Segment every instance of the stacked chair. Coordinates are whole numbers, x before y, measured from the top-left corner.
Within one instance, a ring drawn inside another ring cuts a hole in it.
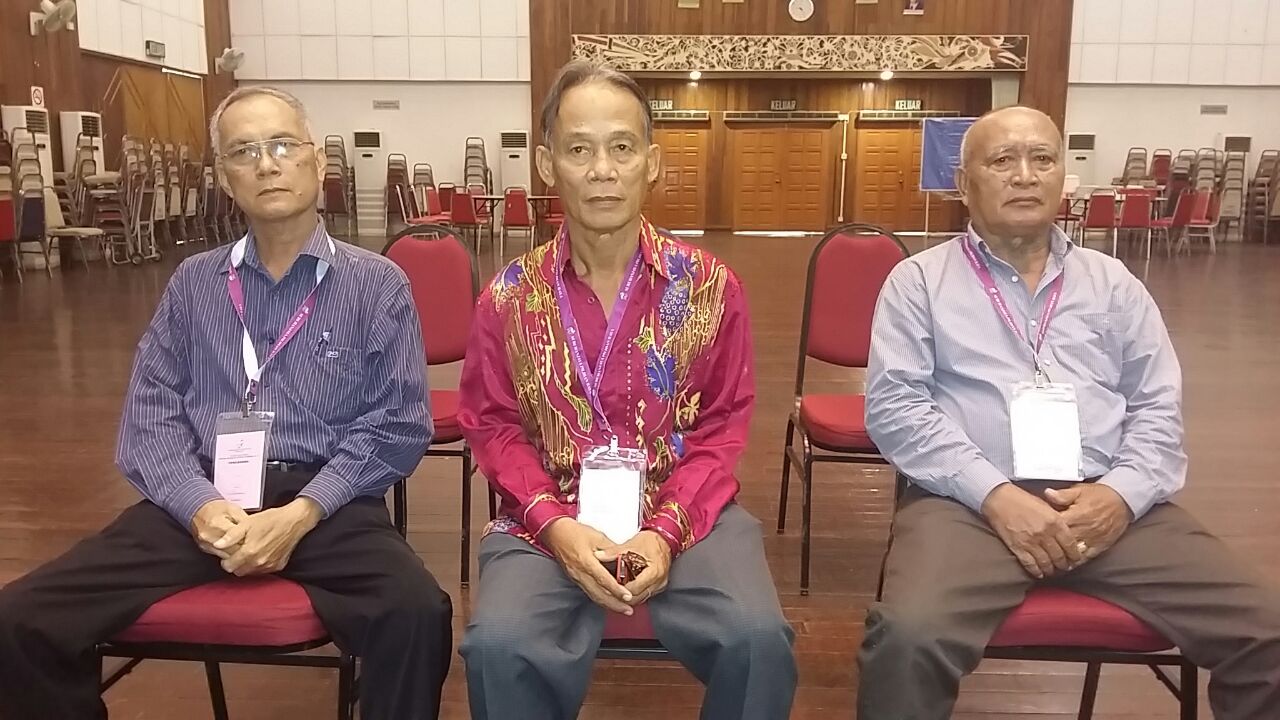
[[[1277,199],[1280,195],[1277,191],[1277,172],[1280,167],[1280,151],[1269,150],[1262,153],[1255,171],[1255,176],[1250,183],[1245,203],[1245,235],[1250,239],[1267,244],[1269,240],[1269,227],[1271,218],[1276,217],[1276,209]]]
[[[466,141],[464,163],[464,186],[481,185],[485,190],[486,195],[492,187],[491,173],[488,166],[484,142],[481,137],[468,137]]]
[[[354,210],[355,206],[354,185],[354,171],[349,162],[344,140],[341,136],[329,135],[324,140],[326,167],[322,190],[325,222],[330,233],[334,232],[333,223],[335,218],[340,216],[345,218],[346,234],[350,238],[354,233]]]
[[[385,188],[387,221],[389,226],[394,222],[409,224],[412,219],[422,215],[418,210],[416,200],[410,186],[408,162],[406,156],[398,153],[388,154]]]
[[[1121,176],[1113,180],[1114,185],[1125,185],[1139,182],[1147,177],[1147,149],[1135,147],[1128,151]]]
[[[435,189],[435,184],[432,166],[426,163],[414,163],[412,171],[412,178],[411,191],[414,195],[417,206],[420,212],[430,214],[427,193],[427,189]]]

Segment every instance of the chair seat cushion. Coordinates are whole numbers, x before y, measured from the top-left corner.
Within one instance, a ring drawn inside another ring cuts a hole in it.
[[[879,452],[867,434],[865,419],[865,395],[807,395],[802,397],[799,411],[801,421],[813,441],[820,446],[869,452]]]
[[[48,235],[56,237],[62,236],[71,237],[95,237],[104,235],[104,231],[99,228],[67,227],[53,228],[51,227],[46,229]]]
[[[446,213],[423,216],[409,219],[409,224],[433,224],[448,223],[450,220],[450,215]]]
[[[247,578],[230,578],[184,590],[154,604],[131,626],[112,638],[114,642],[204,644],[264,647],[288,646],[325,640],[328,635],[303,588],[296,583],[273,575]]]
[[[647,604],[642,604],[634,608],[634,612],[630,617],[615,612],[607,611],[603,636],[603,640],[650,641],[655,641],[656,637],[652,628],[649,610]]]
[[[1022,604],[1005,620],[988,644],[992,647],[1010,647],[1057,646],[1099,648],[1127,652],[1157,652],[1171,649],[1174,645],[1144,622],[1121,608],[1099,599],[1058,588],[1039,588],[1030,592]]]
[[[1171,228],[1173,224],[1173,219],[1169,217],[1155,219],[1151,222],[1151,226],[1158,229]]]
[[[463,438],[457,416],[459,407],[459,394],[457,390],[430,390],[430,397],[431,409],[434,428],[433,444],[445,444],[458,441]]]

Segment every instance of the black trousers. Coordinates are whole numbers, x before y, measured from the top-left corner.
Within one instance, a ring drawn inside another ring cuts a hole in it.
[[[227,577],[216,558],[201,551],[188,532],[164,510],[146,500],[127,509],[103,531],[82,541],[68,552],[0,590],[0,720],[85,720],[105,718],[94,646],[126,628],[153,603],[184,589]],[[281,575],[303,585],[317,614],[340,648],[361,658],[361,717],[367,720],[415,720],[437,717],[452,650],[451,601],[392,524],[383,498],[358,498],[325,520],[302,539]],[[266,506],[286,505],[310,479],[310,473],[267,473]]]

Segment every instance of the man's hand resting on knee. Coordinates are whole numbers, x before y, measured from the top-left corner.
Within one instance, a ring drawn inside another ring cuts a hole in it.
[[[213,544],[214,550],[230,554],[220,563],[226,572],[239,576],[270,574],[280,571],[285,567],[301,539],[319,523],[323,513],[320,506],[310,498],[300,497],[281,507],[265,510],[248,516],[232,528]]]
[[[999,486],[988,495],[982,506],[982,515],[1031,576],[1042,579],[1073,569],[1084,561],[1084,555],[1078,545],[1078,539],[1062,515],[1044,500],[1023,490],[1011,482]]]
[[[664,590],[667,586],[672,560],[671,547],[663,537],[654,531],[642,531],[622,545],[615,545],[596,552],[596,558],[602,562],[621,562],[621,558],[629,552],[637,554],[644,559],[644,568],[624,586],[634,596],[627,602],[634,607],[643,603]]]
[[[633,611],[629,603],[633,598],[632,593],[617,582],[616,578],[606,568],[595,552],[615,546],[608,538],[598,531],[571,518],[563,517],[555,520],[542,532],[540,538],[560,564],[568,577],[584,591],[592,601],[608,610],[630,616]]]
[[[228,501],[220,499],[208,502],[198,510],[193,518],[190,529],[192,535],[201,550],[224,560],[230,556],[231,545],[225,546],[229,549],[217,549],[214,544],[223,539],[226,534],[249,517],[239,506]]]

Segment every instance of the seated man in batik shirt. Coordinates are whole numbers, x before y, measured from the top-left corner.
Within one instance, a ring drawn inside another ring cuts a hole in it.
[[[706,686],[702,718],[778,720],[789,715],[796,679],[791,630],[782,614],[763,550],[760,523],[734,502],[739,486],[732,472],[746,441],[755,396],[747,305],[738,278],[713,256],[660,233],[640,215],[648,185],[657,177],[661,149],[652,143],[652,118],[645,95],[628,76],[576,61],[562,71],[543,108],[544,146],[537,149],[540,175],[563,200],[567,220],[555,238],[514,261],[490,284],[479,301],[461,384],[460,424],[482,470],[501,499],[501,512],[481,543],[479,596],[462,646],[473,718],[575,718],[587,689],[608,612],[629,615],[645,604],[657,639]],[[635,450],[643,466],[638,533],[617,542],[578,518],[584,453],[613,446]]]

